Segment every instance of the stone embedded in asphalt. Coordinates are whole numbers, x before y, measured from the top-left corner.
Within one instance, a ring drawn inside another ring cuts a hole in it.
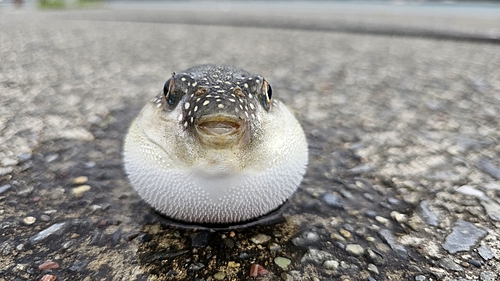
[[[458,271],[463,271],[463,268],[452,260],[453,259],[448,258],[444,258],[439,261],[439,265],[443,268],[447,270]]]
[[[456,191],[463,194],[473,196],[482,199],[486,198],[486,195],[481,191],[471,186],[467,185],[462,185],[464,186],[460,186]]]
[[[352,255],[359,256],[363,254],[364,252],[364,251],[363,247],[357,244],[347,244],[345,250]]]
[[[485,199],[480,201],[481,204],[484,208],[486,212],[491,219],[496,221],[500,221],[500,204],[496,203],[495,201],[488,198]]]
[[[283,257],[277,257],[274,259],[274,263],[284,270],[286,270],[291,263],[291,260],[287,258]]]
[[[0,176],[2,176],[12,173],[13,169],[14,168],[10,166],[8,167],[0,167]]]
[[[203,248],[206,247],[213,236],[214,234],[210,232],[206,231],[201,231],[203,232],[195,233],[194,233],[190,235],[191,241],[191,247],[199,248]]]
[[[477,249],[480,256],[485,260],[489,260],[494,258],[495,256],[494,252],[488,247],[484,245],[482,245]]]
[[[461,251],[468,251],[482,238],[487,235],[487,230],[478,227],[468,222],[462,220],[458,220],[455,225],[451,234],[447,236],[444,245],[443,243],[443,248],[449,252],[450,254],[454,254]]]
[[[202,263],[198,262],[199,263],[194,263],[190,265],[189,264],[188,271],[194,272],[192,271],[198,271],[205,267],[206,266]]]
[[[439,222],[439,218],[438,215],[431,210],[430,211],[430,206],[428,202],[426,201],[422,201],[420,204],[421,212],[422,210],[421,214],[423,218],[429,225],[434,226],[438,226]]]
[[[336,196],[330,193],[326,193],[322,198],[323,201],[329,206],[335,209],[344,209],[344,206],[341,200]]]
[[[15,166],[20,162],[16,159],[8,158],[3,158],[0,162],[1,165],[5,167],[10,166]]]
[[[483,281],[495,281],[497,276],[497,274],[491,271],[484,271],[480,273],[480,280]]]
[[[373,263],[377,265],[381,265],[385,264],[385,260],[384,256],[380,253],[368,248],[365,253],[372,262]]]
[[[10,189],[11,187],[11,185],[9,184],[4,185],[0,186],[0,194],[1,194],[6,191]]]
[[[326,269],[331,270],[336,270],[339,266],[339,262],[335,260],[327,260],[323,263],[323,267]]]
[[[482,265],[481,261],[474,259],[470,259],[469,258],[468,263],[473,265],[474,266],[478,268],[480,268]]]
[[[319,250],[312,248],[310,248],[306,253],[301,260],[301,263],[313,263],[318,265],[322,263],[327,260],[333,260],[334,256],[331,254],[327,252]]]
[[[258,245],[261,244],[268,242],[270,239],[271,241],[271,236],[270,236],[263,234],[258,234],[250,238],[250,239],[253,243]]]
[[[369,264],[367,268],[368,270],[369,271],[374,274],[378,275],[379,273],[379,271],[377,267],[373,264]]]
[[[379,234],[384,241],[401,257],[405,258],[405,260],[408,256],[407,250],[403,246],[398,243],[397,243],[396,239],[390,230],[386,229],[380,229]]]
[[[500,168],[496,167],[495,165],[491,163],[491,161],[485,158],[482,159],[477,162],[477,167],[484,172],[490,174],[490,175],[498,180],[500,180]]]
[[[29,238],[29,240],[31,244],[35,244],[42,241],[51,235],[57,232],[58,233],[64,231],[69,225],[68,220],[64,222],[55,224],[45,229],[33,236]]]

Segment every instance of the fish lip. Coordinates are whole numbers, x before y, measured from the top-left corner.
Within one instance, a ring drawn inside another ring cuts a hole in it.
[[[220,148],[227,148],[242,145],[248,137],[247,122],[244,120],[236,116],[227,115],[218,113],[220,114],[214,114],[201,117],[194,123],[195,134],[200,143],[213,147]]]
[[[237,117],[223,114],[215,114],[213,115],[203,116],[196,121],[195,125],[196,129],[199,133],[216,136],[228,136],[239,133],[240,131],[245,129],[245,122],[241,119]]]

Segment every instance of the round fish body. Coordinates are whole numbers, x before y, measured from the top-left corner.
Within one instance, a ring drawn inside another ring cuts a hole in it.
[[[191,223],[224,224],[243,222],[260,217],[278,208],[294,193],[304,176],[308,160],[307,141],[300,124],[284,104],[272,96],[272,88],[264,78],[234,67],[213,65],[200,65],[175,74],[166,82],[163,91],[147,104],[132,123],[125,140],[124,149],[125,169],[132,185],[141,197],[155,209],[170,218]]]

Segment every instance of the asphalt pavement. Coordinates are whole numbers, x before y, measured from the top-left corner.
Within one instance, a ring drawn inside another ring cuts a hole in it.
[[[58,11],[39,11],[33,8],[0,10],[0,280],[40,280],[53,276],[60,280],[485,280],[498,280],[500,269],[500,118],[500,7],[494,4],[370,3],[349,3],[185,2],[136,4],[111,2],[91,9],[69,9]],[[311,161],[300,189],[291,199],[282,221],[248,228],[213,232],[173,227],[135,195],[123,172],[121,150],[128,125],[145,103],[160,91],[170,74],[201,63],[230,64],[264,76],[273,87],[274,96],[291,107],[307,133]]]

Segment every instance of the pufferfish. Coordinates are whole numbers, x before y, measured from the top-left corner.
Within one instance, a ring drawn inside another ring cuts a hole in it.
[[[280,207],[297,189],[304,176],[308,160],[308,147],[304,132],[298,121],[282,102],[273,97],[271,85],[261,75],[253,75],[239,68],[220,65],[200,65],[172,75],[165,84],[162,92],[146,104],[136,119],[132,122],[124,143],[124,166],[133,187],[144,200],[160,213],[172,219],[189,223],[214,224],[228,224],[249,221],[267,214]]]

